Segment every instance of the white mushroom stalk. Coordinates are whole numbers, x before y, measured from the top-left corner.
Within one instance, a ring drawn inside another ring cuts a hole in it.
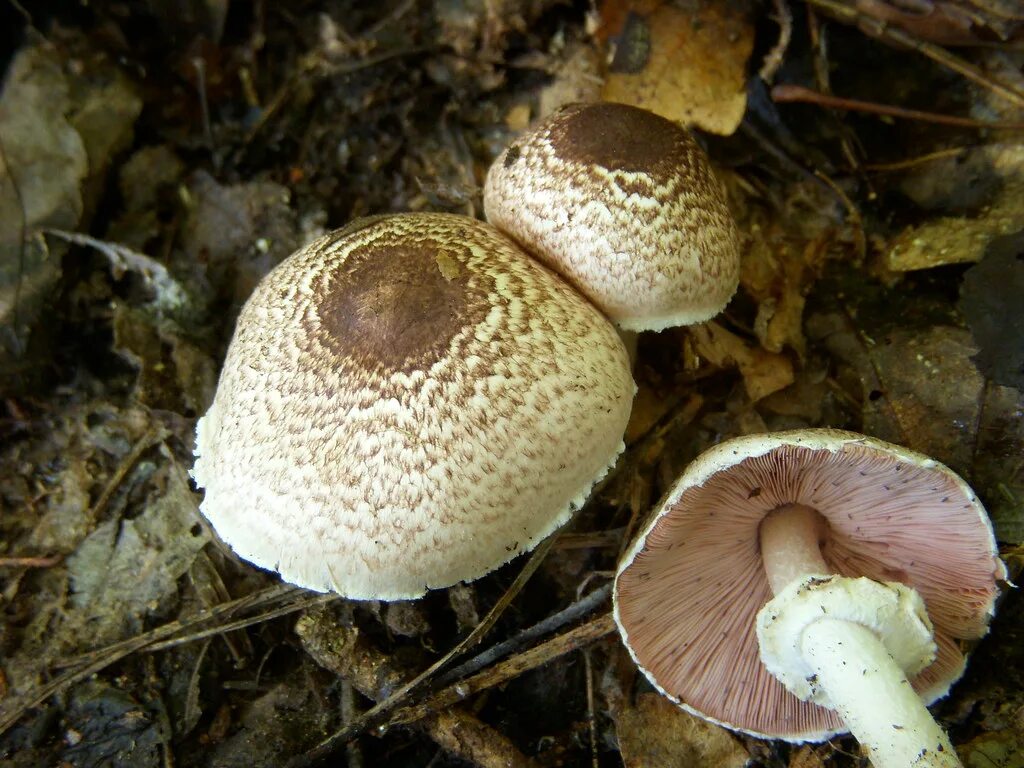
[[[791,503],[769,514],[760,525],[760,543],[765,572],[775,597],[758,612],[757,630],[762,662],[796,697],[835,709],[869,754],[875,768],[951,768],[962,765],[947,735],[936,723],[906,677],[919,672],[935,658],[936,648],[923,600],[917,592],[903,584],[837,576],[823,559],[820,548],[828,523],[811,507]]]

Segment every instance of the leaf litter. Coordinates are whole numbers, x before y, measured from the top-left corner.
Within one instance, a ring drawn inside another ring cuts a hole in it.
[[[985,121],[1021,122],[1024,91],[1014,44],[1024,25],[1010,4],[945,1],[913,16],[891,3],[603,2],[591,10],[557,2],[303,3],[300,9],[204,0],[180,17],[158,3],[28,12],[11,23],[23,32],[0,93],[0,595],[0,761],[5,765],[309,765],[319,744],[349,765],[666,765],[853,766],[858,760],[852,740],[799,748],[737,737],[685,714],[642,686],[614,634],[606,595],[617,556],[659,495],[700,451],[725,437],[762,430],[826,425],[863,430],[934,455],[968,478],[989,508],[1012,569],[1019,573],[1024,529],[1024,413],[1018,291],[1024,211],[1021,130],[921,123],[885,116],[885,104]],[[408,605],[372,606],[289,588],[237,560],[207,528],[188,480],[195,418],[208,407],[234,316],[257,280],[296,247],[358,215],[401,210],[446,210],[479,216],[479,185],[488,164],[520,129],[567,102],[603,98],[630,101],[696,127],[720,171],[746,242],[740,292],[721,317],[696,328],[640,336],[635,369],[639,392],[623,458],[563,535],[528,561]],[[938,706],[966,765],[1017,765],[1021,758],[1021,598],[1010,590],[960,685]],[[771,103],[765,80],[822,94],[821,103]]]

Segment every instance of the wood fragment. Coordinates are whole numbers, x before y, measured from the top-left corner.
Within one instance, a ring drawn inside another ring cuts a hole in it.
[[[493,646],[453,668],[438,678],[438,684],[444,686],[475,673],[545,635],[560,629],[595,610],[609,599],[612,591],[610,583],[598,588],[572,604],[512,637]]]
[[[986,121],[965,117],[949,115],[841,97],[819,92],[799,85],[786,84],[773,87],[771,91],[772,99],[778,103],[802,102],[849,111],[856,111],[918,121],[968,128],[1017,130],[1024,129],[1024,122],[1006,121]]]
[[[57,554],[58,555],[44,556],[6,557],[0,557],[0,567],[48,568],[54,566],[63,559],[63,555]]]
[[[793,24],[792,13],[785,0],[773,0],[774,10],[775,10],[774,19],[779,25],[779,34],[778,39],[764,59],[758,75],[764,82],[771,84],[778,70],[783,62],[791,40]]]
[[[865,15],[856,9],[837,0],[806,0],[807,3],[824,11],[834,18],[844,23],[857,26],[869,36],[912,49],[941,65],[959,74],[1018,106],[1024,107],[1024,92],[1015,87],[991,77],[973,64],[937,45],[918,39],[903,31],[873,17]]]
[[[296,630],[306,651],[317,663],[348,681],[359,692],[376,701],[387,700],[390,691],[402,686],[408,675],[395,666],[391,658],[370,644],[355,627],[339,626],[328,613],[306,615],[297,622]],[[455,706],[429,714],[419,720],[418,727],[447,752],[482,768],[527,768],[535,764],[520,752],[506,737],[481,721],[463,707]]]
[[[511,585],[479,624],[462,640],[424,671],[404,683],[366,712],[360,718],[324,740],[294,765],[309,765],[335,752],[354,735],[379,724],[387,713],[399,705],[413,690],[432,677],[453,659],[478,643],[487,633],[540,565],[552,547],[557,534],[553,534],[543,541],[534,551]]]
[[[129,452],[122,460],[108,480],[96,502],[90,509],[87,517],[90,522],[94,523],[99,520],[110,500],[129,472],[145,452],[155,445],[163,441],[170,433],[161,425],[155,425],[150,427],[132,447]]]
[[[616,625],[610,612],[595,619],[479,673],[449,686],[420,704],[395,712],[389,722],[389,726],[412,723],[436,711],[440,711],[484,690],[500,685],[566,654],[580,649],[616,631]]]

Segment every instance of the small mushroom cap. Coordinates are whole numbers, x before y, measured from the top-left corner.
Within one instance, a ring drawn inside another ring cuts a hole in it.
[[[714,177],[709,160],[688,132],[668,120],[647,111],[620,103],[575,104],[555,114],[515,141],[491,166],[483,189],[486,218],[521,243],[524,247],[566,278],[622,328],[633,331],[654,330],[704,321],[722,310],[738,287],[740,239],[719,181]]]
[[[324,237],[296,252],[264,278],[241,311],[212,406],[198,424],[194,478],[207,491],[201,508],[221,537],[242,557],[304,587],[364,599],[402,599],[483,575],[531,548],[569,518],[620,453],[634,389],[628,357],[613,326],[559,278],[527,257],[505,234],[470,218],[438,214],[412,214],[369,219]]]
[[[927,703],[945,694],[965,668],[958,642],[985,634],[998,590],[997,581],[1005,577],[988,517],[972,490],[951,470],[921,454],[858,434],[831,430],[807,430],[736,438],[712,447],[693,462],[670,490],[653,519],[621,562],[615,586],[615,614],[623,639],[639,667],[662,693],[694,714],[755,736],[814,742],[846,730],[835,712],[798,700],[760,663],[755,628],[757,613],[773,596],[760,556],[759,525],[765,514],[792,502],[813,508],[823,515],[831,528],[821,556],[837,574],[903,583],[920,592],[935,630],[938,658],[910,681]]]

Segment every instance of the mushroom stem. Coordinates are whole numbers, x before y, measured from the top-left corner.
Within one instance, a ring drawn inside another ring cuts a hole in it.
[[[827,524],[820,513],[809,507],[797,504],[789,504],[778,508],[767,515],[760,524],[759,536],[763,563],[773,594],[777,595],[789,584],[795,581],[803,581],[812,576],[826,576],[835,572],[822,558],[820,548]]]
[[[822,618],[808,625],[801,636],[801,649],[805,659],[814,670],[817,684],[827,690],[834,707],[850,730],[867,749],[874,768],[951,768],[962,766],[948,737],[932,718],[926,707],[884,645],[872,631],[857,623],[838,619]]]
[[[802,612],[808,619],[796,622],[804,627],[788,637],[815,675],[810,685],[824,693],[829,706],[841,715],[845,724],[869,752],[874,768],[951,768],[961,764],[946,734],[935,722],[878,632],[885,631],[889,642],[923,645],[933,654],[932,631],[919,596],[907,586],[844,578],[835,574],[820,554],[828,524],[817,510],[798,504],[787,504],[771,512],[761,523],[759,534],[764,570],[776,597],[762,609],[762,614],[796,620]],[[815,597],[816,587],[835,588],[858,604],[851,609],[869,618],[881,614],[884,606],[867,590],[857,587],[857,580],[878,587],[895,589],[920,604],[920,631],[908,634],[893,627],[872,626],[828,615],[834,609],[825,596]],[[778,677],[778,671],[767,661],[764,635],[759,631],[760,656],[770,671]]]

